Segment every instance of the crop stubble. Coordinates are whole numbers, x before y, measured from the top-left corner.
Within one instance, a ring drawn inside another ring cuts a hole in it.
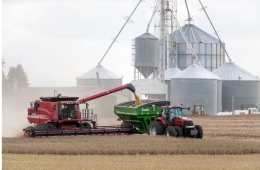
[[[28,139],[22,137],[18,138],[3,138],[3,153],[5,154],[9,153],[16,154],[46,154],[69,155],[137,155],[144,155],[148,154],[152,155],[171,154],[208,154],[212,155],[235,154],[260,154],[260,115],[252,115],[248,116],[231,116],[209,117],[193,117],[194,124],[199,124],[203,127],[205,136],[202,140],[198,139],[191,139],[187,138],[183,139],[175,138],[167,138],[164,136],[156,137],[152,137],[145,134],[141,135],[119,136],[76,136],[35,138]]]

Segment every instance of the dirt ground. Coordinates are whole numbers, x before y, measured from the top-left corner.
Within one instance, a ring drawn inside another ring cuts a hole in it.
[[[120,156],[91,155],[63,155],[65,156],[57,155],[31,155],[3,154],[3,169],[14,170],[58,170],[56,169],[69,170],[74,169],[81,170],[90,169],[101,170],[105,169],[122,170],[137,170],[141,169],[158,170],[160,169],[169,170],[175,169],[182,170],[233,170],[231,169],[240,170],[260,170],[260,155],[200,155],[136,155],[132,156],[128,155]]]

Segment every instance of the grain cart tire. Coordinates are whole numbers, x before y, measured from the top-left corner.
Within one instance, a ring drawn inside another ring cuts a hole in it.
[[[177,133],[174,127],[170,126],[166,128],[166,136],[169,137],[177,137]]]
[[[84,128],[92,128],[91,124],[88,122],[84,122],[83,124]]]
[[[152,121],[149,126],[148,133],[148,135],[155,136],[159,135],[163,135],[163,129],[159,123],[160,122],[154,121]]]
[[[195,129],[198,131],[197,138],[198,138],[202,139],[203,137],[203,130],[201,126],[199,125],[195,125]]]
[[[132,128],[134,126],[129,122],[123,122],[122,121],[121,126],[124,126]]]
[[[177,126],[174,127],[177,134],[176,138],[177,137],[183,137],[183,132],[181,127]]]

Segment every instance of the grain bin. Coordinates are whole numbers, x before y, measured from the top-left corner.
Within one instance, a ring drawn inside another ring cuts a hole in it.
[[[234,109],[239,110],[244,108],[241,108],[242,105],[248,105],[255,106],[259,108],[260,106],[260,82],[259,78],[258,78],[242,68],[237,65],[233,62],[227,62],[221,67],[214,71],[212,72],[216,75],[222,79],[222,101],[223,111],[232,111],[232,96],[234,96],[234,106],[233,104]]]
[[[225,63],[225,56],[224,49],[222,48],[220,43],[218,39],[207,33],[193,24],[187,24],[182,27],[182,29],[189,42],[194,50],[200,61],[203,67],[210,71],[212,71],[221,66]],[[173,54],[170,54],[170,55],[172,59],[177,55],[177,63],[180,69],[183,70],[185,69],[194,63],[193,60],[192,54],[181,33],[179,29],[175,31],[170,35],[174,38],[173,39],[175,44],[176,44],[174,49],[172,50],[170,45],[170,52],[173,51]],[[224,46],[225,46],[224,42],[222,42]],[[169,61],[170,63],[173,61]]]
[[[135,38],[135,56],[134,65],[138,70],[144,77],[144,78],[148,78],[156,69],[157,71],[158,63],[159,49],[158,38],[149,33],[145,33]]]
[[[183,107],[190,107],[192,111],[183,110],[184,114],[191,115],[192,113],[194,102],[198,104],[202,104],[205,106],[204,109],[207,115],[215,115],[219,112],[221,108],[221,104],[217,103],[221,100],[221,91],[219,91],[222,85],[221,79],[220,78],[201,66],[200,66],[194,64],[189,67],[171,78],[171,92],[170,99],[171,105],[178,105],[183,102]]]
[[[119,76],[102,66],[96,66],[96,67],[92,69],[80,76],[76,77],[77,82],[77,86],[98,86],[105,89],[110,89],[122,85],[122,81],[123,77],[121,76]]]

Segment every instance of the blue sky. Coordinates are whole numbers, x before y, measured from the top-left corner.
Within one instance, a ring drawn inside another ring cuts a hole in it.
[[[125,21],[124,16],[129,16],[139,0],[47,0],[43,1],[39,0],[3,0],[2,5],[2,48],[3,57],[6,61],[5,73],[7,73],[9,67],[19,63],[23,65],[29,77],[30,86],[76,86],[76,77],[81,75],[95,67],[106,51],[114,38],[122,27]],[[258,17],[260,16],[260,1],[254,0],[231,0],[227,1],[223,0],[202,0],[203,4],[208,6],[207,11],[214,25],[219,32],[221,40],[225,42],[228,53],[234,62],[251,73],[260,77],[260,69],[259,65],[260,61],[260,21]],[[133,78],[133,66],[131,66],[131,40],[144,33],[151,16],[154,4],[154,0],[147,0],[141,3],[131,18],[134,22],[127,25],[118,38],[117,42],[113,46],[101,64],[111,71],[119,75],[124,77],[124,83],[130,82]],[[212,35],[214,32],[203,11],[198,10],[200,7],[199,1],[187,0],[189,6],[190,12],[193,17],[195,25]],[[184,25],[187,14],[184,1],[178,1],[178,13],[177,15],[180,25]],[[150,33],[154,34],[153,23],[150,28]]]

